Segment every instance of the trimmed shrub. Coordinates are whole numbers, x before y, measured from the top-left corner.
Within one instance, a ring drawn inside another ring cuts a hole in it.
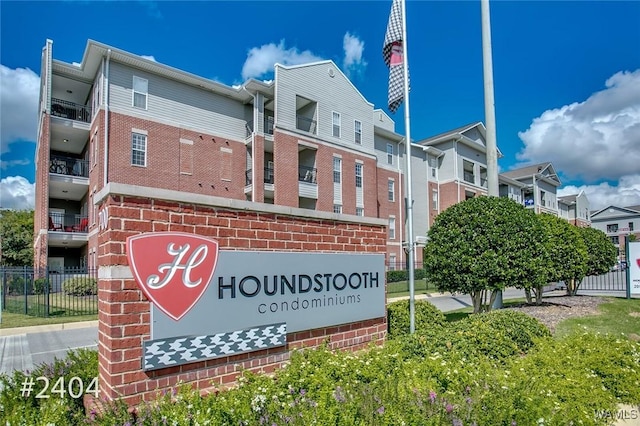
[[[475,323],[480,322],[486,323],[492,328],[502,333],[516,344],[521,352],[527,352],[534,344],[535,339],[540,338],[552,337],[548,328],[538,320],[522,312],[507,309],[503,309],[481,314],[471,316],[470,320]]]
[[[410,330],[410,324],[409,299],[391,303],[387,306],[388,317],[388,337],[392,338],[408,334]],[[434,328],[441,328],[446,319],[443,313],[431,303],[425,300],[415,300],[415,329],[417,332]]]
[[[66,294],[76,296],[80,296],[97,295],[97,280],[94,278],[83,276],[76,276],[78,277],[69,278],[63,282],[63,289]]]

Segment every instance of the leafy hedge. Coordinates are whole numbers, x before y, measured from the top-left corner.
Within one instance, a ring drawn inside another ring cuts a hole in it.
[[[98,288],[97,284],[97,280],[94,278],[83,276],[78,276],[72,278],[66,279],[63,283],[63,289],[66,294],[76,296],[83,296],[96,295]]]
[[[400,281],[405,281],[409,279],[409,271],[405,270],[391,270],[386,272],[387,283],[399,282]],[[425,269],[414,269],[414,279],[420,280],[425,278]]]
[[[12,377],[0,376],[0,417],[12,425],[81,424],[86,425],[161,424],[260,425],[421,425],[606,425],[611,421],[601,413],[616,413],[618,403],[637,404],[640,400],[640,344],[615,336],[592,334],[574,334],[558,340],[551,338],[542,327],[518,314],[502,311],[476,316],[448,325],[428,327],[422,335],[393,339],[381,347],[374,347],[356,354],[329,350],[327,346],[318,349],[293,351],[288,367],[276,372],[273,377],[246,372],[240,377],[238,387],[203,397],[189,386],[177,386],[169,392],[158,392],[156,400],[139,406],[133,414],[121,403],[107,404],[103,413],[90,412],[85,419],[79,404],[58,398],[40,399],[22,397],[20,393],[23,373],[15,373]],[[79,375],[86,381],[97,374],[97,354],[86,352],[69,363],[58,363],[58,371],[40,369],[32,375],[65,376]],[[497,364],[490,348],[497,340],[500,347],[509,341],[515,348],[511,356],[501,350],[501,362]],[[523,331],[528,337],[522,338],[517,334]]]

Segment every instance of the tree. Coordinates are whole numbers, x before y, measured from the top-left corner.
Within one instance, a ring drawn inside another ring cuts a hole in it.
[[[543,250],[543,240],[544,234],[540,224],[533,213],[514,201],[505,198],[491,197],[476,197],[454,205],[438,215],[428,234],[429,242],[424,250],[424,261],[427,279],[435,283],[438,290],[469,294],[473,302],[474,313],[490,310],[498,291],[510,286],[521,288],[536,285],[541,276],[539,272]],[[490,294],[488,304],[486,297]]]
[[[582,238],[586,246],[587,254],[587,260],[586,275],[600,275],[608,272],[615,263],[617,258],[618,250],[614,244],[610,240],[605,233],[598,229],[597,228],[578,228]]]
[[[545,283],[565,281],[568,295],[575,295],[578,286],[587,271],[587,249],[578,227],[561,218],[550,214],[542,213],[537,216],[546,233],[544,261],[543,270],[546,278]],[[536,301],[541,301],[541,291],[536,291]],[[527,298],[529,301],[531,296],[527,294]]]
[[[34,212],[31,210],[4,210],[0,212],[0,230],[1,242],[0,240],[1,255],[0,265],[5,266],[29,266],[33,265],[33,244],[34,222]]]

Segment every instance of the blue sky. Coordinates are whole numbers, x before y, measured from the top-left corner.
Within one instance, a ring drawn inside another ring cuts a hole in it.
[[[377,107],[386,109],[388,72],[380,54],[392,1],[232,1],[156,2],[134,1],[0,1],[0,108],[2,177],[0,207],[25,208],[33,205],[34,158],[41,49],[48,38],[53,40],[54,59],[79,63],[89,38],[135,54],[152,56],[156,61],[230,85],[242,83],[246,78],[272,79],[273,62],[295,64],[318,59],[331,59],[346,72],[363,95]],[[494,1],[490,2],[498,146],[504,155],[498,162],[502,171],[529,163],[552,161],[563,182],[563,195],[585,189],[594,208],[610,205],[640,205],[640,2],[630,1]],[[484,121],[480,1],[407,1],[408,55],[411,78],[411,135],[418,140],[476,121]],[[394,115],[397,132],[404,133],[403,108]]]

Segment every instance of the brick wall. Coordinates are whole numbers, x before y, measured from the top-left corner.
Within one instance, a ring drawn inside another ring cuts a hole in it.
[[[246,147],[243,141],[236,141],[223,138],[216,135],[209,135],[117,113],[111,113],[109,127],[109,182],[114,182],[182,191],[199,194],[217,196],[242,200],[246,198],[244,192],[246,164]],[[147,131],[147,167],[131,166],[131,141],[132,129]],[[181,169],[180,147],[182,139],[194,142],[184,162],[191,160],[192,166],[191,172]]]
[[[147,372],[141,370],[142,342],[150,337],[150,305],[137,286],[127,265],[125,246],[126,237],[144,232],[159,231],[176,231],[193,233],[217,239],[221,250],[241,250],[347,252],[385,253],[386,227],[380,223],[364,224],[257,211],[110,194],[101,194],[100,201],[108,210],[108,228],[98,234],[100,275],[99,284],[99,370],[101,395],[111,399],[120,398],[133,405],[145,400],[151,400],[159,392],[181,382],[190,383],[201,389],[210,387],[211,383],[228,384],[233,382],[242,369],[268,373],[273,371],[289,358],[289,350],[302,346],[313,347],[327,340],[332,348],[355,350],[363,348],[371,342],[382,342],[386,333],[386,318],[380,318],[325,328],[287,334],[287,346]]]
[[[48,212],[49,208],[49,173],[50,151],[50,114],[44,114],[40,131],[40,138],[38,142],[36,154],[37,159],[35,182],[34,235],[34,267],[38,269],[44,269],[48,263],[48,238],[49,216]]]

